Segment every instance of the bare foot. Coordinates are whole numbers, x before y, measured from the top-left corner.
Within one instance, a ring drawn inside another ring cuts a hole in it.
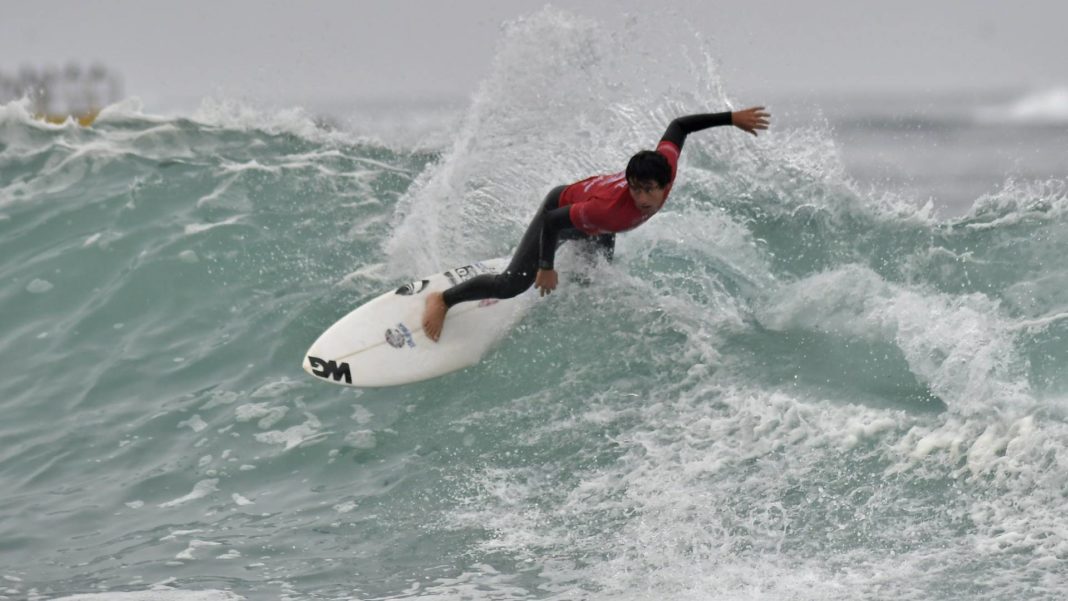
[[[424,314],[422,323],[424,331],[428,337],[435,342],[439,340],[443,326],[444,319],[448,310],[441,292],[432,292],[427,296]]]

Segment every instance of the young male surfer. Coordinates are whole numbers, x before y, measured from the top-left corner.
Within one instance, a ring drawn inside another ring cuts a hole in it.
[[[498,275],[484,274],[462,282],[442,292],[428,294],[423,319],[423,330],[432,341],[440,338],[447,311],[457,303],[493,298],[498,299],[514,297],[534,284],[543,296],[552,292],[557,286],[558,276],[553,266],[558,240],[584,238],[604,248],[610,255],[614,247],[614,234],[633,229],[653,216],[663,205],[675,179],[678,160],[687,134],[713,127],[732,125],[754,135],[768,128],[770,116],[763,107],[752,107],[741,111],[691,115],[677,118],[670,123],[655,151],[643,150],[631,157],[624,172],[588,178],[569,185],[559,186],[549,192],[524,234],[506,270]]]

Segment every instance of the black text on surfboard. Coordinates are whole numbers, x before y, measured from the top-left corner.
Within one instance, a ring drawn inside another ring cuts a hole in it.
[[[444,274],[453,286],[483,273],[492,273],[494,270],[479,262],[473,264],[460,267],[445,272]]]
[[[349,364],[344,362],[339,364],[333,360],[327,361],[317,357],[309,356],[308,359],[314,375],[327,379],[332,379],[339,382],[344,378],[345,383],[352,384],[352,379]]]

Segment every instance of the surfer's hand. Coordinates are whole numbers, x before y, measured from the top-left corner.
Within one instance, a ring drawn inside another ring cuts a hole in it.
[[[736,111],[732,113],[732,125],[755,136],[757,135],[757,130],[767,130],[769,124],[770,114],[765,111],[765,107],[759,106],[745,109],[740,111]]]
[[[552,269],[546,270],[540,268],[537,272],[535,280],[535,287],[540,289],[540,295],[544,296],[551,293],[557,286],[558,282],[558,277],[556,271]]]

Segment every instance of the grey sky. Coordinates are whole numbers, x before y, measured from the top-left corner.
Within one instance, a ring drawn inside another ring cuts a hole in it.
[[[502,22],[539,9],[545,2],[523,0],[306,2],[124,2],[103,0],[92,2],[26,1],[6,4],[0,22],[0,70],[10,74],[22,65],[61,65],[75,58],[85,64],[98,60],[124,76],[127,94],[143,97],[147,109],[194,104],[204,96],[223,94],[285,102],[306,99],[418,99],[468,96],[487,72]],[[1068,84],[1067,2],[1046,0],[947,2],[908,0],[869,2],[839,0],[788,1],[589,1],[553,3],[578,14],[611,20],[620,12],[655,14],[670,7],[711,40],[731,95],[766,93],[1013,87],[1040,88]]]

